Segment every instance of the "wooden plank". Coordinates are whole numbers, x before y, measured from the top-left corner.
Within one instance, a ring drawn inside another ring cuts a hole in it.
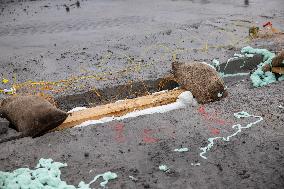
[[[159,93],[155,93],[150,95],[140,97],[133,99],[129,99],[95,107],[82,110],[71,113],[65,121],[59,126],[53,130],[62,130],[67,128],[71,128],[84,122],[88,120],[97,120],[106,117],[117,116],[121,116],[133,111],[138,110],[164,105],[175,102],[179,95],[185,90],[178,89],[174,89],[176,90],[167,91]]]

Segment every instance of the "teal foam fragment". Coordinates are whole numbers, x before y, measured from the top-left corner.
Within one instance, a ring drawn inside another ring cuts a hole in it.
[[[116,179],[118,177],[117,174],[109,171],[107,172],[106,172],[102,174],[97,175],[91,182],[87,185],[86,186],[88,186],[93,183],[99,178],[102,177],[104,181],[103,180],[100,184],[100,186],[105,187],[107,183],[111,180]],[[83,182],[78,185],[82,187],[83,186],[85,187],[85,184]]]
[[[223,96],[223,93],[218,93],[217,95],[219,98]]]
[[[159,170],[166,172],[170,170],[169,169],[166,165],[160,165],[159,168]]]
[[[181,148],[177,149],[174,149],[175,152],[188,152],[190,150],[187,148]]]
[[[0,171],[0,188],[7,189],[76,189],[76,187],[72,185],[68,185],[65,181],[62,181],[60,177],[61,173],[60,168],[66,167],[68,165],[65,163],[55,162],[51,159],[45,159],[41,158],[37,164],[36,169],[32,170],[28,168],[20,168],[11,172],[4,172]],[[94,183],[99,177],[103,177],[103,181],[100,184],[100,186],[105,187],[108,182],[113,179],[117,178],[117,173],[107,172],[106,173],[100,174],[95,177],[93,181],[92,180],[89,184],[85,184],[82,180],[78,185],[78,189],[90,189],[90,184]]]
[[[258,65],[256,70],[252,73],[250,77],[254,87],[260,87],[273,83],[277,81],[275,76],[276,75],[271,72],[264,72],[262,71],[262,67],[267,64],[271,65],[272,61],[272,59],[276,56],[275,53],[273,53],[267,50],[268,49],[263,49],[253,48],[249,46],[242,48],[241,52],[247,54],[247,55],[250,54],[253,56],[253,54],[261,54],[263,57],[263,61]],[[278,81],[282,81],[282,77],[281,79]]]
[[[138,179],[130,175],[129,178],[133,181],[135,182],[139,180]]]
[[[217,68],[221,65],[220,64],[219,60],[215,59],[213,59],[212,64],[213,67]]]

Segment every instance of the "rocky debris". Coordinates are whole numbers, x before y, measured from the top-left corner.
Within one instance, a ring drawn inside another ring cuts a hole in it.
[[[77,8],[80,8],[80,2],[78,1],[75,3]]]
[[[64,6],[66,10],[66,12],[70,12],[70,7],[66,5],[64,5]]]
[[[272,26],[272,22],[270,20],[262,25],[262,29],[259,28],[261,27],[254,26],[250,27],[249,30],[249,36],[254,39],[257,38],[273,38],[273,37],[278,35],[282,35],[283,33],[282,31]]]
[[[5,118],[10,121],[13,126],[17,131],[22,133],[23,136],[30,136],[32,137],[43,134],[48,131],[60,125],[67,118],[68,114],[63,111],[58,109],[46,100],[38,96],[12,96],[2,101],[0,110],[1,116]]]
[[[174,62],[172,65],[173,72],[175,79],[183,89],[191,91],[194,97],[197,99],[198,103],[204,104],[218,100],[227,95],[227,92],[225,91],[225,87],[223,79],[221,78],[216,70],[208,64],[199,62],[192,62],[184,63]]]

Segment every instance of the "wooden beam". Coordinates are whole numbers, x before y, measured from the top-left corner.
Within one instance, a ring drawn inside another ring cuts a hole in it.
[[[53,130],[62,130],[67,128],[71,128],[84,122],[88,120],[96,120],[100,119],[104,117],[121,116],[133,111],[138,110],[164,105],[175,102],[179,95],[185,90],[178,89],[174,89],[174,90],[162,92],[140,97],[133,99],[129,99],[95,107],[82,110],[71,113],[65,121],[59,126]]]

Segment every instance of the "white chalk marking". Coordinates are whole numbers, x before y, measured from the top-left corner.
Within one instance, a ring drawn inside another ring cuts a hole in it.
[[[159,170],[166,172],[168,172],[170,169],[165,165],[160,165],[159,168]]]
[[[191,163],[192,166],[200,166],[202,164],[198,163]]]
[[[137,182],[138,180],[138,179],[130,175],[129,177],[132,181]]]
[[[254,125],[263,120],[264,119],[260,116],[251,115],[246,112],[242,111],[242,112],[235,113],[234,115],[236,118],[240,118],[253,117],[258,118],[260,119],[256,121],[248,124],[245,126],[241,126],[241,124],[237,124],[232,126],[233,129],[237,128],[236,132],[233,133],[233,134],[226,137],[219,137],[209,138],[208,140],[209,144],[207,146],[203,147],[202,147],[199,149],[203,152],[200,153],[200,157],[204,158],[202,159],[206,159],[208,158],[204,155],[213,147],[214,143],[214,140],[220,139],[224,141],[230,141],[230,137],[231,138],[235,136],[243,130],[241,129],[246,129],[252,127],[252,125]]]
[[[190,150],[187,148],[181,148],[177,149],[174,149],[175,152],[188,152]]]

